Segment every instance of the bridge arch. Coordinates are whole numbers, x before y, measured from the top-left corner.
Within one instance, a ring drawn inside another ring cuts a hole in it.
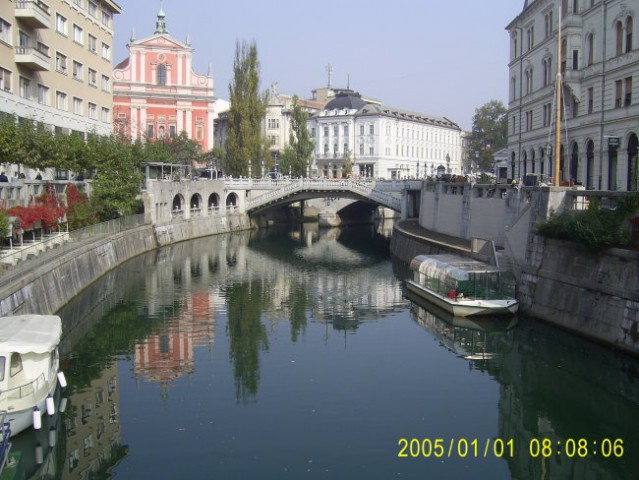
[[[239,199],[238,195],[234,192],[232,192],[227,195],[226,200],[226,205],[227,207],[231,207],[231,206],[235,207],[239,205]]]
[[[198,210],[200,209],[202,202],[202,198],[200,194],[196,193],[191,196],[190,203],[190,207],[191,211]]]
[[[181,211],[185,202],[182,194],[178,194],[174,196],[172,203],[172,210],[175,211]]]
[[[208,200],[208,208],[211,209],[218,209],[220,205],[220,198],[218,194],[214,192],[209,195]]]

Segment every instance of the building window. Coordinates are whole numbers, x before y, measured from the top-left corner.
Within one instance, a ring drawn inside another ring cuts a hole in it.
[[[279,119],[275,118],[269,118],[268,121],[268,128],[271,129],[279,129]],[[328,136],[328,127],[325,127],[325,136]]]
[[[0,68],[0,89],[4,91],[9,92],[11,91],[11,72],[1,67]]]
[[[587,89],[587,104],[588,102],[587,109],[587,113],[589,114],[593,113],[594,97],[594,89],[595,88],[591,87]]]
[[[67,19],[63,16],[59,14],[56,14],[56,31],[66,36],[67,34]]]
[[[334,125],[334,127],[333,134],[335,138],[339,137],[339,125]]]
[[[83,45],[84,43],[83,29],[77,25],[74,24],[73,29],[73,41],[75,42]]]
[[[97,53],[97,38],[90,34],[88,36],[88,49],[93,53]]]
[[[373,156],[374,154],[374,147],[370,146],[372,147],[369,147],[369,155]]]
[[[97,118],[97,105],[93,103],[89,103],[88,106],[88,117],[93,120],[96,120]]]
[[[83,65],[77,61],[73,61],[73,78],[77,80],[83,80]]]
[[[74,0],[74,4],[80,7],[82,7],[82,0]]]
[[[38,84],[38,103],[44,105],[49,105],[49,88],[41,84]]]
[[[73,100],[73,113],[76,114],[80,115],[83,113],[82,110],[83,103],[82,99],[78,98],[79,97],[74,97]]]
[[[364,135],[364,129],[365,129],[364,125],[360,125],[360,135]]]
[[[576,71],[577,70],[579,69],[579,64],[578,60],[579,56],[579,51],[577,50],[573,50],[572,53],[572,70]]]
[[[594,61],[594,33],[593,35],[592,33],[588,35],[587,40],[588,58],[587,62],[588,66],[593,65]]]
[[[344,125],[343,128],[343,134],[345,138],[348,138],[349,134],[349,127],[348,125]]]
[[[102,58],[106,59],[107,60],[111,60],[110,51],[110,46],[104,43],[102,43]]]
[[[617,56],[622,54],[623,52],[623,39],[624,35],[622,22],[618,21],[615,26],[616,30],[616,54]]]
[[[534,46],[534,26],[531,26],[527,31],[527,51],[531,51]]]
[[[621,80],[619,80],[615,82],[615,108],[620,108],[622,105],[622,89],[623,85]]]
[[[57,91],[59,92],[56,92],[56,108],[60,110],[67,110],[67,96],[65,93],[61,92]]]
[[[375,128],[374,124],[371,124],[369,127],[369,131],[370,135],[374,135],[375,132]]]
[[[19,79],[19,93],[20,97],[27,99],[30,99],[30,80],[24,77],[20,76]]]
[[[154,124],[151,123],[147,125],[147,138],[149,139],[153,139],[154,137]]]
[[[348,145],[348,143],[344,143],[343,146],[343,151],[346,155],[347,154],[349,150]]]
[[[110,79],[108,76],[102,75],[102,90],[108,92],[110,91]]]
[[[105,123],[109,123],[110,121],[110,111],[108,108],[104,107],[103,107],[101,111],[101,121]]]
[[[624,102],[624,106],[630,106],[632,103],[632,77],[627,77],[625,80],[625,87]]]
[[[97,72],[94,70],[90,68],[88,70],[88,78],[89,84],[93,86],[97,86]]]
[[[0,18],[0,41],[1,41],[7,44],[12,45],[11,29],[11,25],[4,20],[5,19]]]
[[[67,72],[67,56],[59,52],[56,52],[56,70],[61,73],[66,74]]]
[[[89,14],[93,17],[96,17],[97,15],[97,6],[94,2],[90,1],[89,2],[88,6],[88,10]]]
[[[552,34],[553,30],[553,13],[554,12],[550,11],[545,15],[544,19],[545,33],[545,38],[549,38]]]
[[[163,64],[159,64],[157,67],[157,85],[163,86],[166,85],[166,66]]]
[[[105,11],[102,11],[102,25],[108,28],[110,28],[111,22],[111,17],[109,13]]]
[[[271,146],[277,146],[279,142],[278,140],[278,136],[274,135],[270,135],[272,136],[269,136],[269,141]]]
[[[626,53],[631,51],[633,47],[632,48],[633,38],[633,21],[632,17],[628,17],[626,21],[626,42],[625,49]]]
[[[169,136],[172,140],[173,139],[176,137],[176,126],[174,125],[170,125],[169,128]]]
[[[364,156],[364,147],[363,143],[360,143],[359,147],[359,151],[360,155]]]

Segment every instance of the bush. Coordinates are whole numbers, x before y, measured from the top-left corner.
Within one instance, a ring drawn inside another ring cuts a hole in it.
[[[613,247],[626,248],[630,246],[631,234],[627,219],[639,212],[639,195],[631,195],[618,198],[616,209],[605,209],[601,207],[600,197],[591,197],[587,211],[567,211],[560,214],[552,213],[548,220],[537,226],[536,233],[545,237],[571,241],[583,245],[591,251],[599,251]]]

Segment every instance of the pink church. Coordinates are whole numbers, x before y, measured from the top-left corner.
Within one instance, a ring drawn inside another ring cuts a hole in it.
[[[213,148],[214,139],[215,97],[210,66],[207,76],[196,74],[192,68],[193,49],[188,40],[183,44],[170,36],[166,29],[165,13],[161,7],[157,15],[156,30],[152,36],[137,41],[133,35],[128,45],[129,57],[114,68],[113,75],[113,93],[114,101],[113,118],[115,131],[129,136],[133,139],[139,138],[151,141],[174,138],[184,130],[190,138],[196,140],[201,146],[203,152]]]

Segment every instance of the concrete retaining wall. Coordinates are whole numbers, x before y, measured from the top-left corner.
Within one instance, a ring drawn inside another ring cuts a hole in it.
[[[251,228],[250,219],[245,215],[218,216],[215,222],[199,219],[185,220],[162,226],[145,225],[90,242],[78,242],[78,248],[56,256],[51,254],[46,261],[34,262],[34,267],[25,274],[4,277],[0,291],[0,316],[31,313],[53,314],[100,277],[130,259],[161,246],[194,238]]]
[[[553,324],[635,355],[639,355],[639,253],[627,250],[611,249],[601,254],[594,254],[575,244],[534,236],[530,248],[530,264],[523,268],[519,282],[519,298],[523,312]]]

